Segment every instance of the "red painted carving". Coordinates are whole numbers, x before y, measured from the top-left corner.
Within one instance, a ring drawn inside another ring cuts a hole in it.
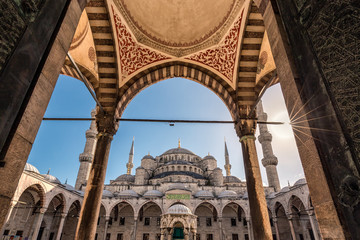
[[[135,41],[130,33],[127,29],[125,25],[121,22],[121,18],[116,14],[114,13],[114,9],[112,8],[114,15],[114,21],[116,29],[116,34],[118,42],[119,48],[119,54],[121,70],[123,78],[133,73],[143,67],[152,63],[163,60],[170,59],[170,58],[166,56],[141,46]]]
[[[234,24],[230,30],[228,34],[220,44],[216,47],[211,48],[207,50],[197,53],[186,58],[187,59],[195,61],[213,68],[221,73],[228,78],[232,83],[235,65],[236,56],[238,45],[240,28],[243,14],[244,10],[243,10],[238,20]]]

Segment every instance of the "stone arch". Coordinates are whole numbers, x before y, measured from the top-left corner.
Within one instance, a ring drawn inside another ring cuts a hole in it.
[[[18,201],[23,193],[28,190],[32,190],[38,193],[39,195],[39,199],[40,207],[45,207],[46,201],[46,196],[45,191],[46,193],[45,186],[40,182],[32,183],[34,182],[27,184],[18,192],[18,193],[16,197],[13,198],[15,199],[13,200]]]
[[[242,208],[245,213],[246,218],[250,218],[249,208],[242,202],[240,201],[229,200],[225,202],[224,203],[221,208],[220,211],[220,213],[221,215],[225,207],[229,204],[233,203],[238,205]]]
[[[121,203],[125,203],[130,205],[135,215],[135,213],[136,213],[134,205],[130,202],[126,200],[122,199],[122,200],[117,201],[113,203],[113,204],[109,206],[109,212],[111,213],[114,208],[115,207],[119,204]]]
[[[255,90],[256,96],[260,96],[259,95],[261,91],[265,86],[268,82],[269,81],[270,81],[272,77],[276,75],[276,69],[272,69],[274,70],[269,70],[266,74],[261,77],[257,82],[255,86]],[[274,85],[279,82],[279,77],[278,79],[277,75],[269,87]]]
[[[293,194],[293,196],[292,194],[288,200],[287,207],[288,214],[289,213],[291,213],[293,204],[296,204],[297,206],[296,206],[297,208],[301,206],[298,206],[298,205],[302,205],[303,210],[306,210],[306,207],[304,206],[308,206],[306,204],[301,197],[300,197],[295,194]]]
[[[87,80],[91,83],[90,86],[94,89],[92,90],[97,91],[99,84],[98,77],[95,75],[87,68],[81,64],[79,63],[74,59],[80,71]],[[60,73],[61,74],[71,77],[72,77],[78,80],[82,81],[80,76],[70,61],[71,60],[66,59]]]
[[[81,204],[79,200],[75,200],[69,204],[69,209],[67,209],[66,216],[64,223],[63,229],[62,240],[70,240],[74,239],[75,235],[76,228],[78,223],[78,217],[80,213],[81,209]]]
[[[183,225],[184,229],[187,228],[191,227],[190,226],[190,224],[184,219],[180,217],[177,217],[173,218],[169,225],[172,229],[176,223],[179,222]]]
[[[142,71],[131,79],[120,89],[119,94],[121,97],[118,103],[116,110],[117,117],[121,117],[126,107],[135,96],[142,90],[151,85],[160,81],[176,77],[180,77],[192,80],[203,85],[215,93],[224,103],[227,107],[233,119],[236,120],[237,111],[236,102],[234,101],[235,95],[235,91],[225,80],[208,70],[197,65],[178,61],[161,64],[156,66]]]
[[[219,210],[215,205],[215,203],[210,202],[212,201],[206,200],[202,200],[202,201],[198,203],[193,207],[192,211],[194,214],[196,210],[200,205],[204,204],[208,204],[210,205],[216,210],[217,216],[221,216],[218,214],[221,214]]]
[[[286,211],[286,209],[282,203],[278,202],[276,202],[275,205],[275,217],[277,221],[277,223],[279,234],[280,239],[292,239],[290,226],[288,220],[288,214]]]
[[[45,204],[45,207],[48,207],[51,202],[54,198],[59,196],[61,200],[63,203],[63,208],[64,210],[67,209],[67,201],[64,194],[63,193],[59,193],[56,191],[55,191],[50,195],[51,194],[47,195],[46,201],[47,200]]]

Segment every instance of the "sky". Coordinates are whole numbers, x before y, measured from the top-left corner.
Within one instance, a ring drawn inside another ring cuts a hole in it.
[[[233,124],[186,124],[176,123],[174,127],[166,123],[120,122],[119,128],[112,142],[109,158],[105,184],[122,174],[126,173],[126,166],[133,137],[135,138],[134,168],[131,174],[135,174],[136,167],[140,166],[141,158],[149,153],[154,157],[160,155],[169,149],[177,147],[179,137],[181,140],[181,147],[190,150],[200,157],[204,157],[209,154],[215,157],[224,175],[224,139],[226,139],[232,168],[230,173],[245,181],[245,176],[239,139],[235,132]],[[222,100],[210,90],[196,82],[180,78],[173,78],[155,84],[141,91],[128,105],[122,117],[129,118],[175,119],[198,120],[232,120],[229,112]],[[86,139],[85,132],[90,126],[90,121],[43,121],[41,125],[29,157],[28,162],[38,168],[41,174],[46,174],[50,168],[50,174],[57,177],[61,182],[75,185],[78,169],[80,164],[78,158],[83,151]],[[81,81],[66,76],[60,75],[44,117],[90,117],[91,110],[95,107],[95,103],[86,88]],[[278,170],[280,181],[282,187],[292,184],[304,176],[291,128],[287,123],[282,126],[269,126],[269,130],[273,136],[273,150],[279,161]],[[275,85],[267,90],[262,99],[265,112],[267,112],[269,121],[282,121],[289,122],[281,90],[279,85]],[[257,140],[256,143],[259,161],[263,158],[261,146]],[[265,169],[260,163],[263,183],[267,185]]]

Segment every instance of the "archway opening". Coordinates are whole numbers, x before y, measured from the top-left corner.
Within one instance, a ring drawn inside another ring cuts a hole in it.
[[[222,228],[221,230],[223,235],[225,239],[250,239],[250,227],[248,226],[248,222],[244,209],[238,204],[234,202],[231,202],[226,205],[223,209],[222,214]]]
[[[140,238],[145,239],[149,236],[149,239],[159,239],[160,235],[161,218],[162,212],[161,207],[160,209],[159,205],[154,202],[151,201],[146,203],[140,208],[138,215],[138,223],[136,235]]]
[[[80,202],[77,200],[71,204],[65,219],[64,225],[61,238],[63,240],[70,240],[74,239],[75,235],[76,228],[78,223],[79,216],[81,208]]]
[[[118,202],[112,209],[110,213],[109,226],[107,233],[107,234],[110,234],[110,237],[115,236],[117,237],[114,239],[131,239],[134,233],[134,225],[135,221],[134,217],[135,217],[133,208],[129,203],[125,202]]]
[[[177,240],[184,239],[185,234],[184,233],[184,227],[182,223],[181,222],[177,222],[175,223],[174,224],[173,229],[173,233],[172,238],[173,240]]]
[[[288,216],[285,209],[281,203],[277,202],[275,205],[275,212],[278,226],[279,234],[280,239],[292,239],[291,231],[289,223]]]

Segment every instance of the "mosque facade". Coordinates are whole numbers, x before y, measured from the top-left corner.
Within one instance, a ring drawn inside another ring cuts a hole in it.
[[[217,164],[217,160],[211,155],[201,157],[189,150],[181,147],[180,142],[176,148],[171,149],[156,157],[149,155],[144,156],[133,174],[134,146],[133,140],[127,165],[127,173],[119,176],[104,186],[95,240],[169,240],[174,239],[197,240],[253,240],[252,223],[257,220],[251,218],[246,183],[235,176],[231,175],[231,168],[228,150],[225,142],[225,176]],[[74,238],[79,215],[96,142],[96,128],[93,122],[86,134],[87,139],[84,151],[79,157],[80,165],[75,186],[60,182],[57,178],[48,174],[42,174],[33,166],[27,163],[22,175],[5,224],[2,229],[1,239],[69,240]],[[269,186],[264,188],[267,202],[273,239],[320,240],[317,221],[314,215],[306,179],[300,179],[293,185],[280,189],[276,168],[277,160],[271,150],[271,136],[266,127],[261,127],[259,140],[267,150],[262,161],[267,170]]]

